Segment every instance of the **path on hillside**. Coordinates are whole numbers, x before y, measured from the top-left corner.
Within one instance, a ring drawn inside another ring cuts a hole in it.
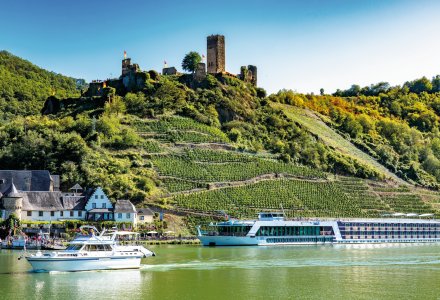
[[[308,131],[317,136],[327,145],[352,158],[357,160],[362,163],[373,167],[378,171],[387,177],[392,179],[399,183],[406,184],[408,183],[401,179],[368,154],[362,151],[349,141],[347,140],[326,124],[318,117],[316,113],[308,109],[304,109],[284,104],[276,103],[271,103],[271,106],[282,109],[289,118],[305,127]]]
[[[206,191],[210,191],[220,189],[235,187],[240,187],[254,184],[258,183],[262,181],[268,181],[284,179],[296,180],[307,181],[316,183],[321,182],[327,182],[330,180],[319,178],[315,178],[313,179],[287,173],[267,173],[269,174],[264,174],[251,178],[243,180],[233,181],[211,182],[206,182],[206,188],[197,188],[170,193],[167,197],[171,196],[175,196],[181,194],[189,194]],[[181,178],[172,176],[160,176],[160,178],[169,178],[173,179],[182,180]],[[186,180],[184,181],[199,182],[194,180]]]

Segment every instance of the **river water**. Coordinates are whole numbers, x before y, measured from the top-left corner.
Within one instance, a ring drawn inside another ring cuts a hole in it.
[[[440,299],[440,245],[426,244],[398,244],[391,245],[280,246],[272,247],[219,247],[213,248],[197,246],[153,246],[149,248],[156,252],[158,256],[144,259],[141,270],[99,271],[68,273],[32,273],[26,260],[18,260],[21,251],[0,250],[0,299],[180,299],[436,299]]]

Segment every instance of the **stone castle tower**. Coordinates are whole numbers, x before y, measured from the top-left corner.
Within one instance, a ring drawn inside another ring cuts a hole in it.
[[[7,219],[11,214],[15,214],[18,219],[21,219],[21,213],[22,209],[23,197],[17,190],[14,184],[12,183],[11,185],[5,193],[5,194],[2,199],[4,208],[5,208],[5,214],[4,219]]]
[[[122,61],[122,76],[123,76],[129,73],[130,71],[131,63],[131,59],[129,58],[124,58]]]
[[[207,37],[207,73],[211,74],[215,74],[225,72],[225,37],[222,35],[212,35]]]

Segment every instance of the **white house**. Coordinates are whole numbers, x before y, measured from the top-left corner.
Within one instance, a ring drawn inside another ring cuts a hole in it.
[[[114,215],[115,213],[115,221],[118,222],[129,222],[136,226],[137,220],[137,212],[135,206],[128,200],[117,200],[115,204]]]
[[[87,212],[87,220],[96,221],[110,221],[114,219],[113,210],[113,206],[112,204],[102,189],[103,188],[97,187],[88,198],[87,202],[85,205],[85,209]]]
[[[4,191],[4,194],[0,194],[0,216],[5,220],[10,214],[14,213],[23,220],[36,221],[80,220],[99,221],[106,221],[129,222],[136,226],[137,220],[137,213],[133,204],[128,200],[117,200],[114,206],[102,189],[103,188],[90,189],[85,192],[77,192],[82,189],[78,184],[73,188],[74,192],[66,193],[58,191],[18,191],[13,182],[8,189]]]
[[[155,222],[154,221],[154,214],[152,210],[146,207],[147,208],[141,208],[137,210],[137,220],[138,224],[151,223]]]

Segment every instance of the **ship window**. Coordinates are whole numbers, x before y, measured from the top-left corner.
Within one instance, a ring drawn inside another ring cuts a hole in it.
[[[70,245],[65,249],[68,251],[76,251],[81,249],[82,245]]]
[[[98,245],[86,245],[85,247],[85,251],[98,251],[97,246]]]

